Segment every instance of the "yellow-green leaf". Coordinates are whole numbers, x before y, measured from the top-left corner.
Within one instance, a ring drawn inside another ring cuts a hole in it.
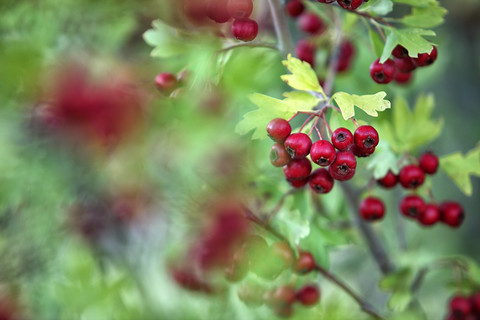
[[[366,112],[368,115],[376,117],[378,116],[378,111],[383,111],[391,107],[390,101],[384,99],[386,95],[385,91],[381,91],[373,95],[362,95],[364,96],[353,95],[343,92],[336,92],[332,97],[340,108],[342,115],[345,120],[350,118],[355,115],[354,105]]]
[[[475,149],[470,150],[464,157],[461,152],[457,152],[444,156],[440,158],[440,168],[452,179],[462,192],[469,196],[472,195],[472,186],[470,177],[471,175],[480,176],[480,142]]]
[[[281,79],[291,87],[297,90],[318,92],[325,97],[325,94],[322,87],[320,86],[317,75],[311,67],[309,63],[305,62],[293,57],[289,53],[287,60],[282,61],[283,65],[292,73],[290,74],[281,76]]]

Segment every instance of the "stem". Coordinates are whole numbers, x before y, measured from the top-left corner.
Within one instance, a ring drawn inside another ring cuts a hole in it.
[[[384,319],[375,309],[371,304],[365,301],[359,296],[346,284],[334,275],[319,265],[315,265],[315,270],[322,274],[326,278],[330,281],[334,283],[342,289],[346,293],[357,302],[357,303],[363,311],[369,314],[376,319]]]
[[[278,45],[268,43],[260,42],[247,42],[245,43],[241,43],[228,46],[220,50],[219,53],[227,52],[227,51],[235,49],[239,47],[243,47],[260,48],[268,48],[276,50],[278,50],[280,49],[276,46]]]
[[[371,226],[361,219],[357,211],[359,197],[357,192],[347,183],[343,182],[341,185],[348,201],[352,212],[355,223],[358,227],[363,237],[366,242],[373,257],[380,270],[383,274],[387,274],[392,272],[395,268],[388,255],[380,240],[377,235],[374,231]]]
[[[330,96],[333,88],[333,84],[337,73],[337,68],[339,57],[341,40],[342,36],[342,29],[341,22],[337,14],[334,12],[335,35],[331,52],[332,54],[329,61],[329,65],[327,74],[324,86],[325,95]]]
[[[269,222],[278,211],[280,210],[284,203],[286,198],[297,191],[296,189],[292,189],[290,190],[284,194],[282,196],[276,205],[270,212],[266,217],[265,222],[266,223],[268,224]]]
[[[288,30],[287,23],[282,4],[280,0],[267,0],[269,4],[274,25],[276,35],[279,43],[278,44],[279,49],[282,53],[282,55],[286,58],[289,53],[293,52],[293,45],[291,37]]]

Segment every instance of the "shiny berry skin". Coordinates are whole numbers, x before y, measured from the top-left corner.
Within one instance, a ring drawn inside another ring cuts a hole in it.
[[[470,299],[466,297],[460,296],[456,296],[451,299],[449,304],[451,313],[455,319],[463,319],[469,315],[472,311],[472,307]]]
[[[386,84],[392,81],[394,78],[396,70],[395,62],[394,61],[390,59],[386,60],[383,64],[379,62],[379,58],[371,64],[370,69],[370,74],[371,76],[374,81],[380,84]]]
[[[475,294],[470,297],[472,298],[470,298],[473,309],[474,313],[475,311],[477,315],[480,316],[480,291]]]
[[[354,143],[358,148],[363,149],[373,149],[378,145],[379,141],[379,137],[378,133],[374,127],[368,125],[364,125],[357,128],[354,133]]]
[[[171,73],[165,72],[157,75],[155,79],[155,82],[157,89],[165,93],[169,93],[175,89],[178,83],[176,77]]]
[[[253,10],[253,1],[251,0],[228,0],[227,4],[227,8],[229,15],[235,19],[239,19],[248,18],[251,14]]]
[[[403,215],[407,217],[416,219],[419,215],[423,214],[423,213],[426,209],[426,205],[423,199],[420,197],[416,195],[408,195],[401,200],[400,205],[400,210]]]
[[[425,211],[421,212],[417,217],[419,223],[425,226],[429,226],[434,224],[440,220],[440,211],[438,205],[434,204],[427,204],[425,208]]]
[[[288,121],[284,119],[279,118],[275,118],[269,122],[266,129],[268,134],[271,139],[279,143],[283,143],[285,140],[290,134],[292,129]]]
[[[378,184],[385,188],[392,188],[396,185],[398,181],[398,178],[390,169],[385,176],[377,181]]]
[[[330,175],[336,180],[343,181],[349,180],[354,176],[357,163],[356,159],[353,153],[349,151],[340,151],[337,152],[335,161],[330,165],[329,170]]]
[[[310,175],[309,182],[311,189],[317,193],[323,193],[321,194],[327,193],[331,191],[334,185],[334,181],[327,169],[321,168],[320,168],[316,170]]]
[[[452,227],[459,227],[462,223],[465,217],[465,215],[462,207],[458,203],[451,201],[445,201],[447,202],[443,202],[440,206],[440,209],[441,221],[448,225]]]
[[[255,39],[258,33],[258,25],[256,21],[251,19],[246,18],[246,19],[235,19],[232,25],[232,35],[239,40],[246,42],[251,41]]]
[[[306,178],[295,180],[288,180],[287,178],[287,181],[291,186],[295,188],[299,188],[303,187],[309,182],[309,178],[308,177]]]
[[[298,27],[303,31],[310,34],[317,34],[322,33],[320,32],[324,30],[324,25],[322,21],[319,16],[314,13],[309,12],[305,13],[304,13],[299,17],[298,22]]]
[[[297,44],[295,50],[296,54],[298,58],[299,59],[308,63],[314,68],[315,62],[316,47],[312,44],[306,40],[300,40]]]
[[[342,7],[345,9],[350,10],[354,10],[358,8],[363,2],[365,0],[337,0],[337,3]]]
[[[207,4],[206,11],[207,15],[209,18],[217,23],[224,23],[228,21],[231,17],[227,9],[227,2],[225,1],[209,0]]]
[[[409,189],[415,189],[423,184],[425,178],[425,174],[421,168],[413,164],[412,164],[404,166],[400,171],[399,176],[400,185],[401,184],[403,188]]]
[[[311,163],[307,158],[303,158],[301,159],[295,159],[285,166],[283,168],[284,173],[288,181],[289,180],[301,180],[309,177],[310,174],[312,169]]]
[[[353,45],[350,41],[343,41],[340,46],[339,56],[336,68],[337,72],[343,72],[349,69],[351,62],[353,56],[355,52],[355,49]]]
[[[285,7],[287,14],[292,17],[297,17],[303,13],[304,9],[305,9],[303,4],[302,1],[298,0],[292,0],[287,3]]]
[[[305,158],[309,154],[311,146],[312,146],[312,142],[310,138],[307,134],[301,133],[294,133],[287,137],[284,143],[285,148],[290,155],[292,159],[298,159]]]
[[[346,128],[340,127],[333,132],[331,140],[334,147],[341,151],[343,151],[347,150],[352,146],[354,138],[351,132]]]
[[[287,151],[286,151],[284,146],[281,144],[275,143],[272,147],[270,153],[270,160],[272,164],[273,165],[277,167],[283,167],[283,166],[288,164],[291,160],[291,158]]]
[[[409,57],[408,50],[402,46],[400,45],[398,45],[393,49],[392,54],[395,58],[397,58],[401,59]]]
[[[310,252],[302,251],[301,251],[297,260],[295,263],[294,267],[294,271],[299,274],[305,274],[310,272],[314,269],[315,265],[315,261],[313,256]]]
[[[431,52],[429,53],[425,53],[419,54],[417,58],[413,58],[413,59],[415,63],[418,67],[422,67],[430,65],[434,63],[437,58],[438,54],[437,48],[434,45],[433,48]]]
[[[361,202],[359,210],[360,212],[361,217],[365,220],[370,221],[374,221],[382,219],[385,214],[385,207],[382,201],[379,199],[375,197],[367,197]]]
[[[407,73],[412,71],[416,69],[417,67],[415,63],[412,58],[408,57],[400,59],[398,58],[394,58],[395,65],[397,70],[397,72],[403,73]]]
[[[305,286],[298,290],[296,294],[296,300],[305,306],[312,306],[318,303],[318,302],[320,298],[320,293],[318,287],[315,285],[305,285]]]
[[[419,160],[419,165],[422,170],[426,173],[429,174],[433,174],[437,171],[439,164],[439,160],[437,156],[431,152],[427,152],[422,154]]]
[[[404,72],[396,72],[395,75],[394,80],[396,83],[403,84],[407,84],[411,80],[413,72],[402,73]]]
[[[336,150],[330,142],[326,140],[317,140],[312,146],[310,150],[311,160],[315,163],[321,166],[327,166],[331,164],[335,159],[336,154]]]
[[[375,148],[376,147],[367,149],[363,148],[360,148],[355,145],[353,145],[351,149],[351,150],[356,157],[367,157],[374,153],[375,149]]]

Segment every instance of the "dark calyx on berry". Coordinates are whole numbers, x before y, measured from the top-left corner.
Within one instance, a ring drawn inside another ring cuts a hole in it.
[[[341,181],[345,181],[350,179],[354,176],[357,163],[355,156],[352,152],[348,151],[338,151],[335,160],[329,167],[329,172],[332,177],[337,180]]]
[[[304,133],[293,133],[285,140],[284,144],[287,151],[293,159],[298,159],[306,157],[309,153],[312,145],[312,141],[308,135]]]
[[[400,170],[399,177],[400,184],[405,188],[410,189],[415,189],[423,184],[425,178],[425,174],[423,170],[419,167],[413,164],[409,164],[411,165],[407,165]]]
[[[329,141],[325,140],[317,140],[312,146],[310,150],[311,160],[315,163],[321,166],[327,166],[331,164],[335,160],[336,152],[334,147]]]
[[[275,143],[272,147],[270,153],[270,160],[273,166],[282,167],[287,164],[291,161],[291,157],[290,156],[283,145],[278,143]]]
[[[329,173],[327,169],[321,168],[319,168],[313,172],[309,179],[309,182],[311,189],[317,193],[327,193],[331,191],[334,185],[334,180]]]
[[[358,8],[364,1],[365,0],[337,0],[337,3],[342,7],[345,9],[350,10],[354,10]]]
[[[343,151],[347,150],[352,146],[354,139],[354,138],[351,132],[347,128],[341,127],[340,127],[333,132],[331,140],[334,147],[341,151]]]
[[[380,84],[386,84],[392,81],[394,78],[396,70],[395,62],[390,59],[386,60],[384,63],[380,63],[379,58],[371,64],[370,69],[370,75],[374,81]]]
[[[426,210],[426,205],[423,199],[420,197],[416,195],[409,195],[405,197],[401,200],[400,206],[400,210],[403,215],[410,218],[415,218],[415,219]]]
[[[368,125],[364,125],[357,128],[354,133],[354,142],[357,147],[361,149],[373,149],[378,145],[379,141],[379,137],[378,133],[374,127]]]
[[[371,197],[367,197],[361,202],[359,210],[362,218],[369,221],[374,221],[382,219],[385,213],[385,207],[383,203],[379,198]]]

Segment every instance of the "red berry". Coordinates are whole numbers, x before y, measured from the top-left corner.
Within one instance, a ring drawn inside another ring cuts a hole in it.
[[[439,160],[437,156],[431,152],[427,152],[422,154],[419,160],[419,165],[422,170],[426,173],[429,174],[433,174],[437,171],[439,164]]]
[[[441,220],[448,225],[452,227],[459,227],[462,223],[465,217],[465,215],[463,209],[460,204],[457,203],[452,201],[448,201],[443,203],[440,205],[440,212]]]
[[[304,6],[301,0],[292,0],[286,4],[286,12],[292,17],[296,17],[303,13],[304,9]]]
[[[367,197],[361,202],[359,210],[362,218],[369,221],[374,221],[382,219],[385,213],[385,207],[383,203],[380,199],[373,197]]]
[[[396,66],[397,72],[403,73],[407,73],[412,71],[416,69],[417,66],[416,65],[412,58],[408,57],[404,58],[394,58],[395,66]]]
[[[455,319],[463,319],[469,315],[471,313],[472,309],[471,301],[467,297],[459,296],[454,296],[450,301],[450,310],[452,314]]]
[[[283,143],[285,140],[290,134],[292,129],[288,121],[280,118],[275,118],[269,122],[266,129],[268,134],[271,139],[279,143]]]
[[[309,182],[309,178],[308,177],[306,178],[295,180],[288,180],[287,178],[287,181],[292,187],[296,188],[300,188],[304,186]]]
[[[277,143],[272,146],[270,153],[270,160],[273,166],[282,167],[287,164],[291,161],[291,157],[290,156],[283,145]]]
[[[317,193],[326,193],[330,192],[333,187],[334,183],[334,181],[327,169],[321,168],[319,168],[313,172],[309,179],[309,182],[311,189]]]
[[[375,148],[366,149],[364,148],[360,148],[355,145],[352,146],[351,150],[356,157],[367,157],[374,153],[375,149]]]
[[[332,137],[332,143],[334,147],[341,151],[343,151],[347,150],[352,146],[354,138],[351,132],[346,128],[340,127],[333,132]]]
[[[310,252],[302,251],[301,251],[297,260],[294,267],[295,272],[300,274],[304,274],[308,273],[314,269],[315,265],[315,261],[313,256]]]
[[[385,176],[377,181],[377,183],[381,185],[383,187],[389,189],[387,188],[392,188],[396,185],[398,181],[398,178],[390,169]]]
[[[232,35],[239,40],[246,42],[251,41],[255,39],[258,33],[258,25],[256,21],[251,19],[246,18],[246,19],[235,19],[232,25]]]
[[[440,218],[440,211],[438,205],[434,204],[427,204],[425,207],[425,211],[421,212],[417,217],[418,221],[423,225],[425,226],[429,226],[435,224]]]
[[[314,13],[304,13],[299,17],[298,21],[298,25],[300,29],[307,33],[312,34],[316,34],[320,33],[324,30],[324,26],[322,20]]]
[[[310,174],[312,169],[311,162],[306,158],[302,158],[300,159],[295,159],[285,166],[283,168],[284,173],[288,181],[289,180],[301,180],[309,177]]]
[[[364,125],[357,128],[354,133],[354,143],[359,149],[370,150],[368,149],[373,149],[378,145],[379,141],[379,137],[378,133],[374,127],[368,125]]]
[[[437,58],[438,52],[436,47],[434,45],[433,48],[431,52],[429,53],[425,53],[419,54],[417,58],[413,58],[414,61],[417,66],[420,67],[431,65]]]
[[[207,16],[212,20],[218,23],[224,23],[228,21],[231,17],[227,9],[227,2],[225,1],[210,0],[208,2],[206,10],[207,10]]]
[[[309,154],[311,146],[312,146],[312,142],[310,138],[307,134],[303,133],[294,133],[287,137],[284,143],[285,148],[292,158],[295,159],[305,158]]]
[[[235,19],[239,19],[248,18],[251,14],[253,10],[253,1],[251,0],[228,0],[227,6],[228,14]]]
[[[317,140],[312,146],[310,150],[311,160],[315,163],[321,166],[328,166],[334,161],[336,154],[335,148],[333,146],[329,141],[325,140]]]
[[[337,0],[337,3],[342,7],[345,9],[350,10],[354,10],[358,8],[363,2],[365,0]]]
[[[410,189],[415,189],[421,185],[423,184],[425,177],[423,170],[419,167],[413,164],[412,164],[404,166],[400,171],[399,176],[400,185],[401,184],[403,188]]]
[[[315,285],[307,285],[298,290],[298,291],[296,295],[296,300],[300,302],[302,305],[307,306],[311,306],[317,304],[320,298],[320,293],[318,287]]]
[[[480,291],[479,291],[471,297],[471,301],[472,307],[474,312],[476,312],[477,316],[480,316]]]
[[[394,80],[395,82],[400,84],[404,84],[408,83],[411,79],[413,73],[411,72],[405,72],[407,73],[400,72],[396,72],[395,75]]]
[[[423,213],[426,209],[426,205],[423,199],[420,197],[416,195],[409,195],[405,197],[401,200],[400,206],[400,210],[403,215],[410,218],[416,218]]]
[[[378,83],[381,84],[386,84],[390,82],[394,79],[394,77],[396,70],[395,63],[394,61],[390,59],[386,60],[383,64],[379,62],[381,60],[377,59],[371,64],[370,69],[370,74],[373,80]]]
[[[306,40],[300,40],[297,44],[295,49],[297,57],[301,60],[307,62],[313,67],[314,67],[315,63],[315,57],[316,49],[314,45],[310,43]]]
[[[169,93],[175,89],[177,85],[177,81],[176,76],[171,73],[165,72],[157,75],[155,79],[155,83],[158,89],[163,92],[168,93]]]
[[[402,59],[405,58],[409,57],[408,50],[402,46],[401,45],[397,45],[392,52],[392,55],[396,58]]]
[[[350,66],[351,60],[354,54],[355,50],[355,49],[353,45],[350,41],[343,41],[340,46],[339,51],[339,55],[336,69],[338,73],[339,72],[343,72],[347,70]]]
[[[336,180],[343,181],[351,179],[354,176],[357,163],[356,159],[353,153],[349,151],[340,151],[337,152],[335,161],[330,165],[329,170],[330,175]]]

